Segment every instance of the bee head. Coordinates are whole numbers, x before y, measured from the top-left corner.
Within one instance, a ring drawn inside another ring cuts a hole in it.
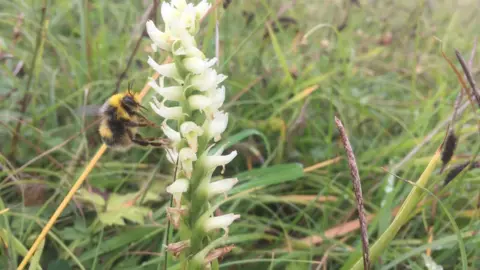
[[[121,101],[123,105],[133,110],[135,110],[139,108],[143,109],[147,109],[141,105],[139,100],[137,94],[132,91],[132,82],[130,82],[128,88],[128,89],[125,95],[122,99]]]

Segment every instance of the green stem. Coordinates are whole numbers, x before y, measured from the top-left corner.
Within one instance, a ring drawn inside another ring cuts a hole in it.
[[[370,249],[370,262],[374,263],[377,259],[388,246],[403,225],[411,218],[411,214],[423,196],[423,192],[421,189],[427,185],[429,178],[435,168],[437,163],[440,158],[440,152],[438,149],[437,151],[418,180],[406,199],[395,218],[387,229],[374,244]],[[358,270],[363,269],[363,259],[360,257],[351,269],[354,270]]]

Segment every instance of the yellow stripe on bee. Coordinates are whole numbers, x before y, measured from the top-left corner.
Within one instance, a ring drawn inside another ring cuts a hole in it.
[[[125,93],[120,93],[112,96],[109,100],[109,105],[117,109],[117,117],[118,119],[122,118],[125,119],[129,119],[129,115],[128,114],[123,108],[121,104],[121,102],[123,98],[125,95]]]
[[[100,125],[99,129],[99,132],[101,136],[101,137],[108,138],[112,138],[113,135],[111,129],[106,125],[109,125],[105,122],[104,122]]]

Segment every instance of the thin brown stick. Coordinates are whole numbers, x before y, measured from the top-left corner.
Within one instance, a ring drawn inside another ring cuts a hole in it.
[[[145,25],[148,19],[153,17],[158,6],[158,0],[154,0],[152,4],[148,7],[145,13],[147,16],[143,15],[141,20],[140,25],[143,25],[142,30],[139,34],[139,36],[137,40],[134,48],[127,62],[127,64],[125,68],[118,77],[116,83],[115,89],[113,93],[112,94],[118,93],[119,91],[120,86],[127,73],[140,46],[146,27]]]
[[[455,50],[455,52],[456,56],[460,63],[464,72],[465,76],[467,80],[470,85],[472,93],[476,100],[478,105],[480,106],[480,95],[477,91],[476,89],[476,85],[475,80],[474,80],[469,68],[466,63],[462,56],[458,50]]]
[[[352,181],[357,202],[357,207],[359,218],[361,233],[363,256],[364,269],[366,270],[370,269],[369,254],[369,247],[367,225],[367,219],[365,213],[359,173],[354,153],[343,125],[339,118],[335,117],[335,122],[339,131],[346,152],[351,175],[352,177]]]

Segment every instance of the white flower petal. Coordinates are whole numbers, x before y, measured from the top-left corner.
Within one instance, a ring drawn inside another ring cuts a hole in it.
[[[190,105],[192,109],[197,110],[203,110],[212,104],[212,102],[210,98],[203,95],[193,95],[188,98],[188,100]]]
[[[240,215],[230,214],[226,214],[224,215],[210,218],[205,221],[204,226],[205,231],[208,232],[215,229],[221,229],[228,230],[228,228],[236,219],[240,218]]]
[[[173,195],[173,201],[176,203],[174,204],[180,206],[180,202],[182,199],[182,193],[187,192],[189,183],[187,179],[181,178],[182,179],[178,179],[166,188],[167,192]]]
[[[180,11],[182,11],[187,5],[186,0],[172,0],[171,2],[173,6],[179,10]]]
[[[179,19],[180,15],[180,12],[177,10],[175,8],[165,1],[162,3],[161,10],[161,14],[164,21],[167,26],[174,20],[177,19]]]
[[[197,159],[196,153],[191,148],[187,147],[180,149],[179,155],[179,159],[181,163],[181,168],[184,172],[187,177],[190,178],[193,170],[193,161],[196,161]]]
[[[193,76],[191,80],[191,85],[193,86],[200,91],[207,91],[207,90],[216,88],[218,75],[217,76],[217,72],[214,69],[208,68],[203,73],[196,75]]]
[[[216,181],[209,184],[208,190],[209,194],[209,197],[216,195],[225,193],[232,189],[233,186],[238,182],[238,178],[229,178],[217,181]]]
[[[209,96],[211,99],[211,104],[210,106],[214,112],[215,111],[217,110],[223,105],[225,98],[225,87],[223,86],[219,88],[218,88],[213,91],[209,91]]]
[[[164,87],[160,87],[152,78],[148,84],[159,94],[165,99],[175,101],[179,101],[183,99],[183,87],[179,86]]]
[[[228,123],[228,113],[224,113],[223,111],[218,111],[214,113],[213,118],[212,120],[207,120],[204,127],[209,140],[213,138],[215,142],[219,141],[221,138],[221,134],[226,130]]]
[[[180,128],[180,131],[183,136],[187,141],[187,142],[191,149],[195,152],[197,152],[198,146],[198,140],[197,138],[203,134],[203,129],[194,123],[195,122],[188,121],[182,124]]]
[[[167,107],[163,104],[165,103],[161,103],[155,98],[157,97],[153,97],[154,102],[150,102],[151,107],[157,114],[166,119],[173,119],[177,120],[181,118],[183,114],[182,108],[178,106],[174,107]]]
[[[195,74],[199,74],[203,72],[208,68],[209,68],[215,64],[217,60],[218,59],[214,58],[210,60],[204,60],[198,57],[188,57],[183,60],[183,63],[186,69],[191,72]]]
[[[160,65],[157,63],[149,56],[147,62],[155,71],[164,76],[177,79],[180,77],[176,67],[175,64],[175,63],[164,64]]]
[[[196,13],[197,19],[198,20],[200,20],[207,13],[211,6],[206,0],[202,0],[200,3],[195,6]]]
[[[170,185],[166,187],[166,191],[171,194],[179,193],[183,193],[187,191],[189,186],[189,182],[187,179],[181,178],[182,179],[178,179]]]
[[[211,155],[205,156],[204,160],[204,164],[206,168],[210,169],[214,169],[219,166],[223,167],[234,159],[237,155],[237,151],[232,151],[230,154],[226,155],[222,155],[218,153]]]
[[[166,122],[163,122],[161,127],[164,133],[174,144],[179,142],[181,141],[181,137],[180,133],[171,128]]]
[[[167,148],[166,150],[167,154],[166,156],[168,161],[172,164],[176,165],[177,163],[178,155],[179,155],[176,149],[174,148]]]
[[[170,45],[168,41],[169,40],[168,35],[159,30],[151,20],[148,20],[146,24],[146,30],[150,38],[151,38],[155,45],[164,50],[169,51],[170,49]]]

